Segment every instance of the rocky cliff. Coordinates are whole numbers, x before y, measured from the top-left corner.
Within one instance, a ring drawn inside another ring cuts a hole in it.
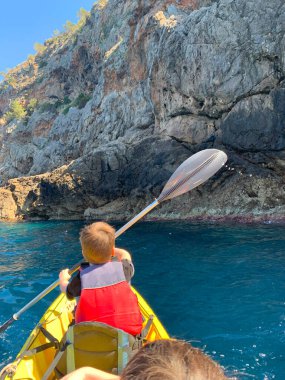
[[[123,0],[101,0],[94,7],[84,26],[70,37],[47,40],[44,51],[12,70],[0,87],[0,115],[2,119],[0,134],[0,215],[3,219],[24,218],[69,219],[94,218],[126,219],[138,212],[158,195],[167,179],[184,159],[202,149],[214,147],[225,151],[229,158],[228,165],[204,185],[156,209],[148,217],[169,219],[183,218],[258,220],[285,220],[285,4],[283,0],[262,1],[234,0]],[[24,119],[4,119],[14,99],[29,109]],[[28,108],[34,100],[35,106]]]

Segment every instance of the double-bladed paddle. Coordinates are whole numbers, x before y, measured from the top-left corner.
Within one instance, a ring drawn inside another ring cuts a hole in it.
[[[203,183],[213,175],[224,165],[227,160],[227,155],[222,151],[215,149],[206,149],[193,155],[187,159],[177,168],[164,187],[159,197],[138,214],[115,233],[116,238],[124,232],[159,204],[165,201],[176,197],[191,190]],[[59,285],[59,280],[57,280],[32,300],[16,313],[8,320],[0,326],[0,332],[4,331],[28,309],[35,304],[51,291]],[[69,274],[73,274],[77,270],[78,270],[82,261],[80,261],[69,270]]]

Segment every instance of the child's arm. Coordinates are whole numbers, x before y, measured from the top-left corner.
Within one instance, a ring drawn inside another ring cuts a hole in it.
[[[125,260],[132,261],[131,254],[127,251],[123,249],[118,248],[114,248],[114,256],[116,256],[117,257],[119,261],[121,261],[125,259]]]
[[[66,289],[69,283],[69,280],[71,277],[69,273],[69,269],[63,269],[59,274],[59,284],[61,292],[66,293]]]
[[[123,249],[118,248],[114,248],[114,256],[123,264],[123,268],[125,276],[127,282],[130,283],[131,279],[134,275],[135,269],[134,271],[134,266],[132,262],[131,254],[127,251]]]

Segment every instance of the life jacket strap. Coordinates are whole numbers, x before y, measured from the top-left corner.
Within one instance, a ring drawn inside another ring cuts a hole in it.
[[[52,347],[56,349],[59,349],[60,347],[60,343],[57,338],[56,338],[51,334],[41,325],[38,325],[39,329],[43,334],[50,342],[43,344],[37,347],[33,348],[29,350],[24,351],[22,354],[17,357],[17,359],[22,359],[22,358],[34,355],[47,349]]]
[[[59,347],[59,344],[55,344],[54,342],[50,342],[48,343],[42,344],[42,345],[29,350],[24,351],[19,357],[21,359],[25,357],[32,356],[47,349],[52,347],[56,349],[60,348]]]
[[[50,342],[54,342],[57,345],[59,345],[59,342],[57,338],[56,338],[48,331],[41,325],[38,325],[39,329],[43,334]]]
[[[50,348],[54,348],[60,352],[61,352],[62,349],[62,354],[63,354],[66,347],[59,347],[61,346],[60,342],[41,325],[38,325],[38,328],[49,341],[49,342],[25,351],[22,354],[17,357],[17,361],[16,364],[12,363],[11,363],[4,368],[3,369],[0,374],[0,378],[1,380],[5,378],[7,376],[13,378],[17,368],[17,366],[21,360],[22,359],[26,357],[32,356],[38,353],[48,349]],[[41,378],[47,380],[50,374],[53,370],[54,369],[52,369],[47,376],[48,377]],[[46,373],[50,370],[48,369],[44,376],[46,376]],[[54,368],[56,365],[55,363]]]
[[[129,346],[129,339],[127,334],[121,330],[118,330],[118,361],[118,365],[117,370],[118,368],[118,373],[120,374],[126,365],[129,359],[131,353],[131,349]]]
[[[68,340],[61,346],[61,347],[59,351],[57,353],[49,367],[45,373],[42,378],[42,380],[47,380],[50,376],[54,370],[59,361],[63,355],[66,349],[70,343]]]
[[[67,330],[66,339],[69,343],[69,344],[67,347],[67,373],[69,373],[75,370],[75,361],[74,342],[74,326],[72,326]]]

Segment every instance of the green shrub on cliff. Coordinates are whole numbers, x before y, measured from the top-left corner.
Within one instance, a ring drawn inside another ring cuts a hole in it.
[[[32,98],[28,103],[22,98],[23,99],[16,99],[12,101],[11,101],[9,109],[3,116],[2,121],[4,121],[4,124],[8,123],[14,119],[18,120],[22,120],[26,125],[29,119],[29,118],[37,107],[38,102],[36,98]]]
[[[67,106],[67,107],[63,109],[62,113],[65,115],[66,115],[71,107],[71,105]]]
[[[5,118],[7,122],[9,122],[15,119],[20,120],[24,119],[26,117],[27,113],[27,112],[24,106],[21,102],[20,100],[16,99],[12,101],[11,102],[9,110],[4,114],[4,118]]]
[[[81,93],[61,112],[66,115],[71,107],[79,108],[80,109],[84,108],[84,107],[89,100],[91,99],[91,95],[86,94],[82,93]]]
[[[83,8],[80,8],[80,9],[77,15],[79,19],[77,23],[73,23],[70,21],[69,20],[65,22],[64,28],[65,32],[66,32],[69,34],[73,34],[79,31],[85,24],[87,20],[91,13]]]
[[[38,67],[40,68],[44,68],[43,67],[47,66],[48,62],[47,64],[47,61],[42,60],[38,63]]]
[[[0,72],[0,75],[4,77],[3,82],[5,82],[5,84],[4,88],[8,88],[10,86],[16,89],[17,81],[12,72],[12,69],[6,69],[6,73],[5,71]]]
[[[63,105],[66,105],[70,103],[71,101],[68,96],[65,96],[63,100]]]
[[[64,26],[65,31],[68,33],[74,33],[76,31],[77,27],[77,25],[68,20],[68,22],[67,20]]]
[[[91,95],[87,95],[87,94],[80,93],[74,101],[73,104],[73,106],[79,108],[79,109],[83,108],[86,104],[91,98]]]
[[[39,107],[39,111],[40,113],[49,112],[55,113],[56,112],[62,107],[67,105],[71,103],[71,101],[68,96],[66,96],[62,99],[58,99],[54,102],[48,102],[42,103]]]
[[[81,28],[84,24],[85,26],[85,24],[88,19],[90,15],[90,12],[84,9],[85,8],[80,8],[80,9],[77,15],[79,19],[78,24],[77,22],[78,28]]]
[[[34,49],[37,53],[41,54],[42,53],[46,50],[46,48],[43,44],[36,42],[34,45]]]
[[[61,32],[57,29],[53,31],[53,36],[43,42],[45,43],[43,44],[36,42],[34,46],[35,51],[40,55],[49,55],[49,52],[58,48],[66,43],[70,38],[74,38],[81,30],[84,25],[85,25],[87,21],[90,16],[90,12],[84,9],[85,8],[81,8],[77,14],[78,20],[77,24],[67,20],[63,27],[64,31]],[[47,63],[44,61],[39,62],[39,68],[44,67]]]
[[[44,103],[42,103],[39,108],[39,112],[41,113],[48,112],[54,113],[57,109],[58,105],[56,103],[46,102]]]
[[[36,98],[32,98],[32,100],[31,98],[27,106],[27,115],[30,116],[34,111],[37,106],[38,102]]]

